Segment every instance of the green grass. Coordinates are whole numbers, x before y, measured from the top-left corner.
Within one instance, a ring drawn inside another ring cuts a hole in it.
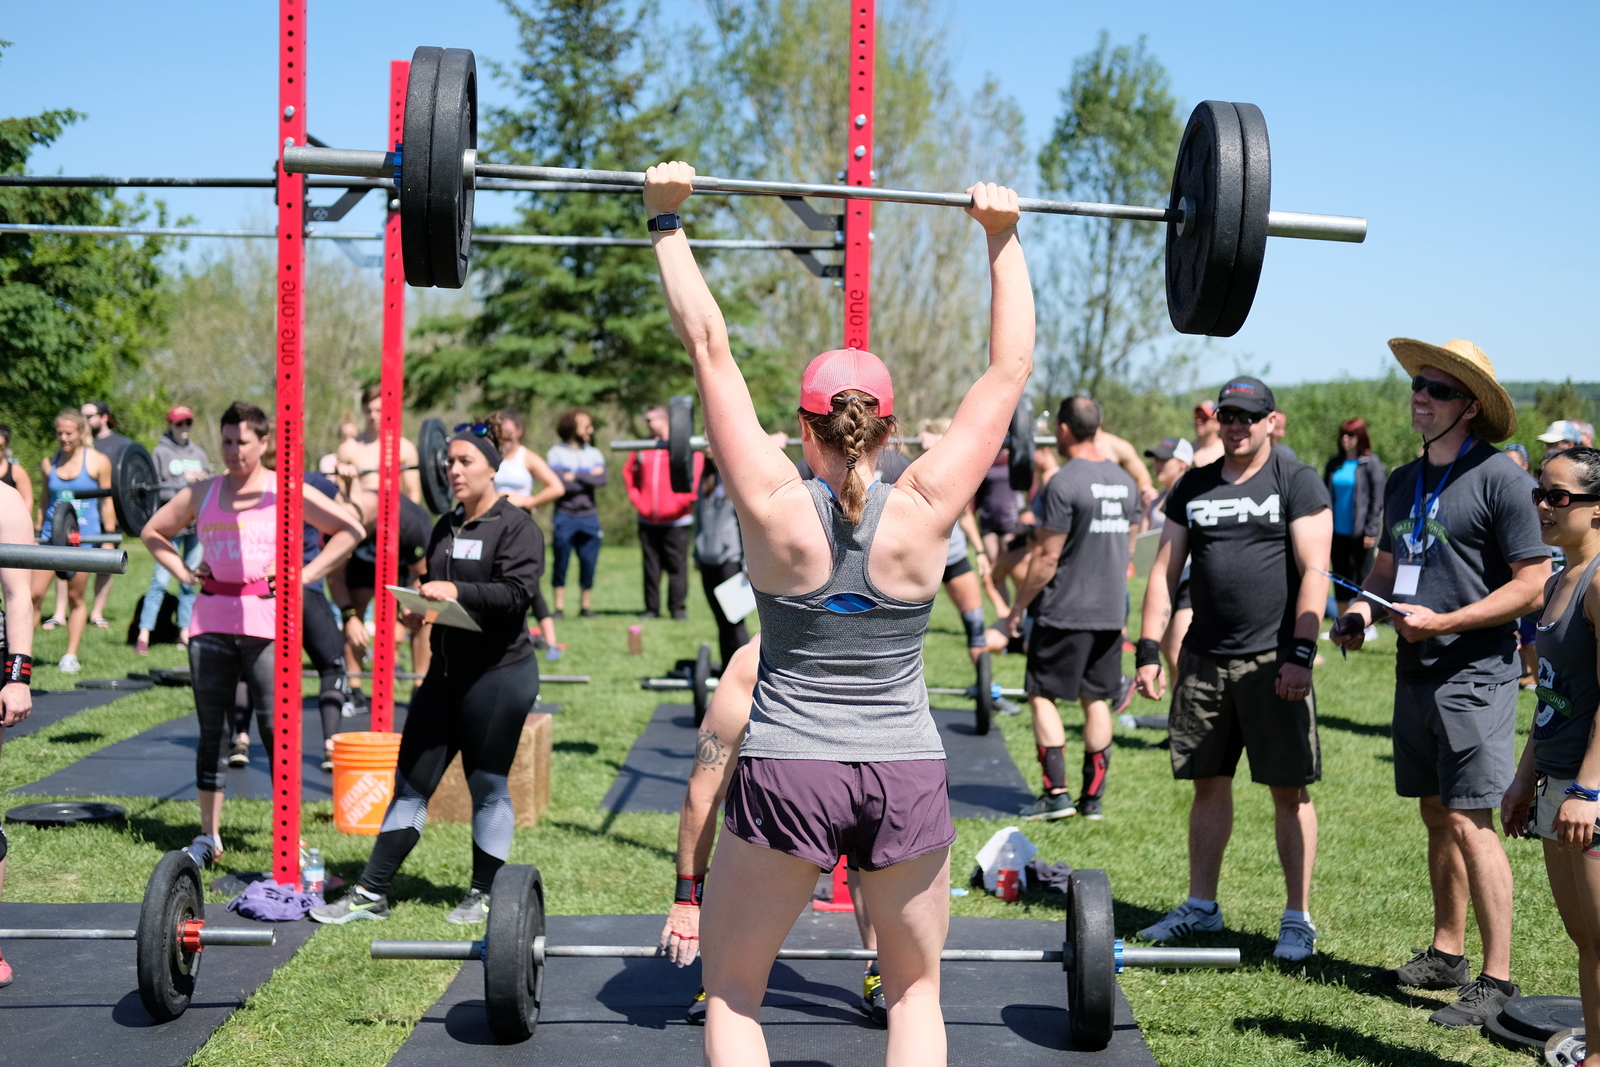
[[[1385,630],[1376,647],[1317,669],[1325,780],[1312,790],[1321,821],[1321,846],[1311,907],[1322,937],[1310,964],[1280,968],[1270,960],[1283,893],[1266,790],[1239,779],[1235,836],[1226,860],[1220,894],[1229,929],[1195,944],[1240,946],[1246,965],[1236,972],[1127,972],[1120,982],[1159,1061],[1164,1064],[1527,1064],[1529,1059],[1497,1048],[1475,1033],[1450,1033],[1427,1024],[1425,1016],[1447,996],[1402,994],[1373,980],[1374,969],[1394,965],[1430,939],[1431,919],[1423,834],[1413,803],[1394,796],[1387,724],[1392,706],[1393,635]],[[518,831],[512,862],[536,862],[544,872],[549,910],[559,914],[662,913],[670,891],[676,816],[602,814],[596,808],[658,699],[636,685],[715,635],[697,580],[692,583],[689,623],[645,622],[645,657],[627,656],[626,629],[640,605],[638,552],[607,546],[595,599],[600,618],[559,624],[570,651],[554,670],[592,675],[588,686],[548,686],[545,697],[566,705],[555,720],[552,803],[537,828]],[[372,927],[323,929],[223,1026],[192,1062],[220,1067],[334,1062],[360,1067],[385,1064],[454,973],[451,963],[370,961],[365,951]],[[1025,827],[1046,860],[1107,869],[1114,887],[1118,934],[1126,937],[1185,896],[1188,787],[1173,781],[1159,733],[1118,728],[1104,822],[1069,820]],[[138,901],[148,871],[163,850],[184,845],[198,828],[195,804],[112,797],[130,810],[126,824],[53,831],[14,827],[6,895],[13,901]],[[0,790],[24,785],[92,751],[193,709],[188,689],[156,689],[127,697],[4,745]],[[1537,843],[1507,841],[1517,880],[1514,976],[1529,992],[1576,994],[1575,953],[1553,909]],[[464,894],[470,876],[468,827],[431,825],[395,885],[397,908],[384,937],[452,937],[441,916]],[[120,642],[134,600],[145,588],[150,562],[135,546],[131,574],[118,580],[110,611],[116,630],[89,632],[81,654],[88,677],[182,662],[171,647],[142,660]],[[229,800],[225,814],[226,869],[251,870],[270,865],[269,804]],[[970,680],[959,618],[941,596],[926,646],[930,684],[965,685]],[[327,803],[307,805],[304,836],[346,880],[358,875],[372,841],[338,834]],[[1061,898],[1032,891],[1014,905],[976,894],[951,901],[953,914],[1062,919]],[[976,850],[1005,821],[960,820],[952,864],[961,885]],[[1031,788],[1039,783],[1026,716],[999,719],[1008,747]],[[996,678],[1007,685],[1021,684],[1021,658],[999,657]],[[64,648],[63,632],[40,635],[38,656],[52,662]],[[47,664],[37,674],[42,689],[68,684]],[[1076,781],[1076,740],[1069,747],[1069,777]],[[1520,725],[1526,730],[1532,702],[1525,695]],[[1480,959],[1475,930],[1469,932],[1469,952]],[[1064,990],[1055,977],[1040,990]],[[1133,711],[1165,710],[1147,702]]]

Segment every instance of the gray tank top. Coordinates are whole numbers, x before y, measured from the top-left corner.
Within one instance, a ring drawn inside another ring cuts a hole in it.
[[[869,554],[891,487],[877,482],[870,488],[861,522],[852,527],[822,479],[805,481],[833,551],[833,571],[822,587],[802,595],[776,596],[754,590],[761,622],[762,648],[748,731],[740,755],[763,758],[869,762],[944,758],[944,750],[931,714],[923,675],[922,646],[933,601],[909,602],[888,596],[871,584],[867,569]]]
[[[1555,778],[1572,778],[1577,774],[1586,751],[1600,698],[1600,684],[1596,671],[1596,634],[1581,610],[1585,593],[1600,563],[1600,556],[1588,564],[1575,586],[1565,612],[1547,628],[1541,625],[1536,636],[1539,661],[1537,696],[1539,701],[1531,737],[1534,742],[1537,771]],[[1547,600],[1555,588],[1558,574],[1546,588]]]

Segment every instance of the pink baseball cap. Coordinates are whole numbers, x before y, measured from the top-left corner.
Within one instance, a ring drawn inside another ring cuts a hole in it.
[[[803,410],[816,414],[828,414],[833,411],[832,398],[841,392],[858,391],[877,400],[879,417],[893,414],[894,393],[889,370],[877,356],[867,351],[852,348],[825,352],[813,359],[802,376],[800,405]]]

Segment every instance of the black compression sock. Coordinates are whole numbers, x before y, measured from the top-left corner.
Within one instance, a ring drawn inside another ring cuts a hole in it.
[[[1098,752],[1084,752],[1081,792],[1086,797],[1101,797],[1105,790],[1109,763],[1110,747]]]
[[[1064,752],[1063,746],[1039,746],[1037,750],[1040,764],[1042,769],[1043,785],[1046,792],[1061,790],[1066,787]]]
[[[1459,966],[1466,956],[1462,955],[1454,955],[1445,953],[1435,947],[1430,946],[1430,954],[1436,958],[1446,963],[1452,967]]]

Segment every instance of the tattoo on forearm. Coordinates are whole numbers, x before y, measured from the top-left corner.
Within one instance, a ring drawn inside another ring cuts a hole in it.
[[[698,732],[696,751],[696,763],[709,769],[713,769],[722,765],[726,758],[726,748],[714,731],[702,729]]]

